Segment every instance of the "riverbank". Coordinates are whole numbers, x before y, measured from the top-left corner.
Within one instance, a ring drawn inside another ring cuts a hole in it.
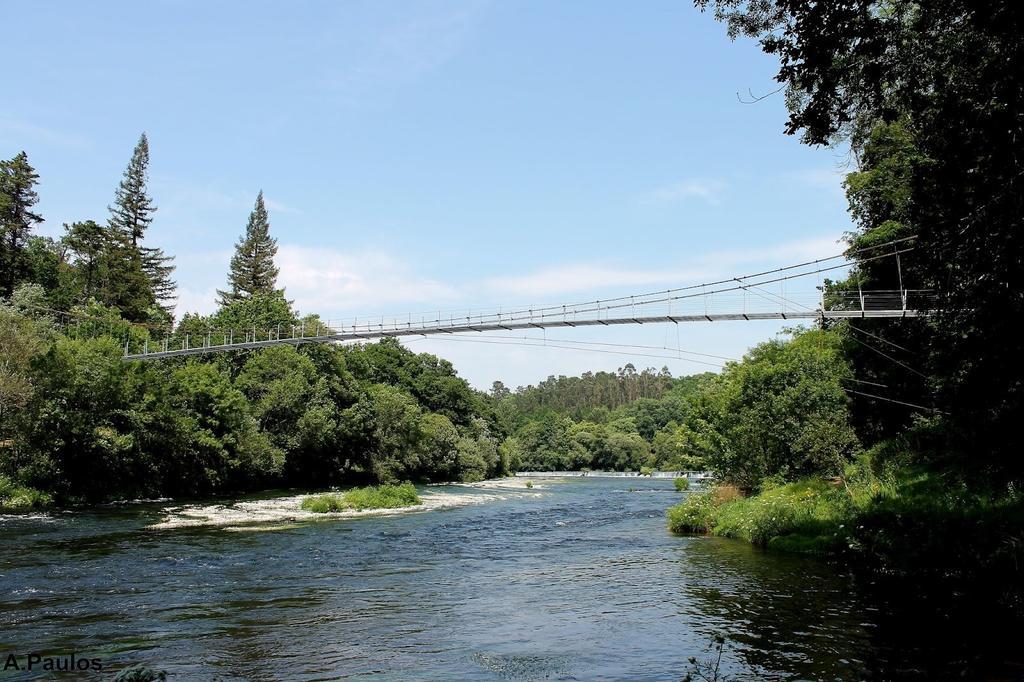
[[[949,472],[941,473],[913,467],[893,468],[880,473],[872,469],[872,459],[866,454],[836,479],[810,478],[783,485],[764,484],[757,494],[743,496],[737,488],[725,485],[688,494],[685,501],[667,510],[669,529],[678,534],[705,534],[742,540],[775,552],[808,554],[829,558],[839,557],[879,573],[935,579],[975,593],[986,592],[986,598],[1016,613],[1024,613],[1024,498],[1015,489],[993,490]]]

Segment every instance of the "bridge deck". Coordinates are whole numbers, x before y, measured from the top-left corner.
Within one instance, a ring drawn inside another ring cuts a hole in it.
[[[302,344],[368,340],[390,337],[421,336],[526,329],[538,329],[636,324],[679,323],[747,320],[851,319],[866,318],[909,318],[923,316],[926,312],[904,309],[868,310],[814,310],[783,312],[762,312],[642,316],[630,317],[579,319],[548,319],[458,324],[427,326],[411,323],[405,326],[381,325],[380,330],[365,326],[353,331],[333,331],[328,334],[273,339],[258,341],[242,341],[233,343],[154,351],[124,355],[125,360],[146,360],[235,350],[256,349],[285,344],[298,345]]]

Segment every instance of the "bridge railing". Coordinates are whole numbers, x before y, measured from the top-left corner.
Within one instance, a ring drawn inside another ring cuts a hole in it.
[[[384,336],[400,336],[592,325],[674,322],[726,319],[810,319],[820,316],[854,316],[858,310],[865,316],[890,317],[934,309],[935,297],[931,292],[916,290],[882,291],[829,291],[824,304],[820,291],[787,291],[784,281],[773,289],[756,285],[745,285],[699,293],[668,292],[558,306],[516,307],[492,310],[439,311],[433,314],[352,318],[326,321],[316,318],[294,325],[224,329],[180,330],[157,341],[129,336],[125,344],[125,357],[143,358],[260,347],[284,343],[294,344],[380,338]]]

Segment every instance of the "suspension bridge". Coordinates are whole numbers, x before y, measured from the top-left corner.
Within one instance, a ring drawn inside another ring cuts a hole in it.
[[[267,328],[255,326],[244,329],[208,329],[198,334],[176,333],[158,341],[143,341],[141,348],[133,348],[126,340],[124,356],[125,360],[146,360],[285,345],[373,340],[388,337],[418,337],[477,334],[488,332],[604,326],[729,321],[786,320],[833,320],[871,318],[912,318],[926,315],[935,308],[937,296],[929,290],[903,288],[901,255],[913,250],[906,239],[863,250],[874,251],[887,247],[882,253],[859,254],[855,264],[849,252],[758,273],[660,291],[560,305],[510,307],[506,309],[451,311],[308,322]],[[884,290],[838,290],[824,285],[825,274],[845,270],[852,266],[891,258],[900,288]]]

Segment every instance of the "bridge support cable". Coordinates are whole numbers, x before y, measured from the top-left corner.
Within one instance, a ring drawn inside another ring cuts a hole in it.
[[[570,304],[535,306],[510,309],[449,311],[438,310],[421,316],[418,323],[410,312],[390,319],[385,316],[317,323],[307,331],[305,323],[292,330],[282,329],[259,330],[256,326],[241,331],[204,329],[201,343],[193,343],[190,334],[180,336],[168,335],[155,345],[140,341],[133,347],[126,337],[125,359],[151,359],[212,352],[260,348],[280,344],[332,343],[409,336],[447,335],[501,331],[663,323],[678,325],[685,322],[878,318],[918,317],[935,308],[932,292],[916,290],[863,291],[858,281],[858,291],[829,291],[833,309],[825,310],[822,274],[885,258],[897,258],[913,250],[909,237],[894,242],[734,278],[658,291]],[[814,276],[820,285],[811,292],[791,292],[789,280],[805,280]],[[778,284],[779,293],[769,290]]]

